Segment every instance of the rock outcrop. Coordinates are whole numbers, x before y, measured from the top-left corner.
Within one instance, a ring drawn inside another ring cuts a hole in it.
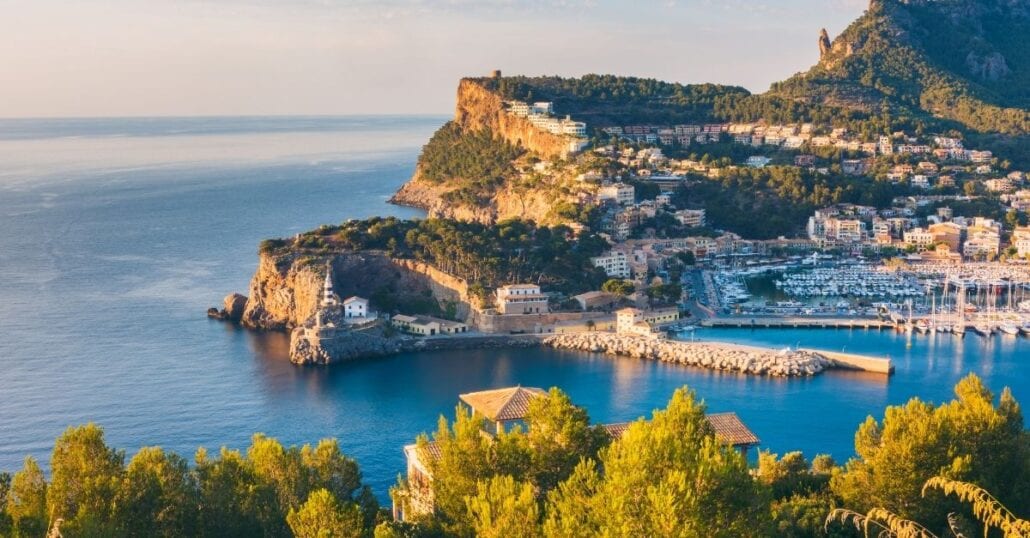
[[[401,306],[407,301],[423,301],[432,298],[444,309],[451,304],[457,316],[463,320],[470,313],[468,288],[464,281],[450,276],[426,264],[412,260],[396,260],[379,251],[352,252],[335,254],[311,253],[289,249],[278,252],[260,253],[257,271],[251,281],[249,295],[239,323],[247,327],[265,330],[285,330],[302,326],[311,319],[319,308],[327,261],[332,265],[334,287],[341,296],[357,295],[365,297],[384,296]]]
[[[828,34],[827,30],[824,28],[820,31],[818,43],[820,54],[821,59],[825,58],[830,51],[831,47],[831,41]]]
[[[223,303],[223,308],[220,310],[214,307],[208,309],[207,313],[208,317],[221,320],[239,323],[241,320],[246,307],[247,297],[237,293],[231,293],[224,298]]]
[[[476,132],[488,129],[511,144],[522,147],[548,159],[558,158],[568,154],[570,141],[568,137],[552,134],[536,127],[525,118],[509,114],[505,112],[503,99],[497,94],[484,87],[477,79],[464,78],[459,83],[454,121],[464,130]]]
[[[429,181],[416,166],[414,176],[398,190],[390,200],[392,203],[425,209],[431,217],[490,223],[516,217],[547,223],[552,216],[551,209],[556,200],[551,192],[506,184],[490,194],[489,201],[479,206],[449,203],[444,200],[444,195],[453,190],[455,185]],[[536,127],[525,118],[506,113],[503,98],[482,85],[478,79],[465,78],[459,83],[454,121],[462,130],[470,133],[487,130],[509,143],[526,149],[544,159],[558,159],[569,153],[571,139],[566,136],[555,135]]]
[[[357,331],[342,329],[334,331],[331,337],[313,338],[309,337],[311,329],[306,327],[297,327],[291,334],[290,359],[294,363],[304,365],[331,364],[404,352],[433,351],[468,349],[501,349],[535,347],[540,345],[541,341],[538,337],[515,335],[491,336],[465,336],[420,338],[404,336],[386,337],[375,331]]]
[[[557,200],[549,193],[544,191],[523,189],[508,184],[492,194],[488,203],[480,207],[474,207],[449,203],[444,200],[444,195],[454,187],[429,181],[416,172],[412,179],[403,185],[391,199],[392,203],[425,209],[431,218],[444,218],[488,224],[511,218],[517,218],[533,220],[539,223],[551,223],[554,217],[551,211],[552,207]]]
[[[600,332],[557,335],[544,339],[544,345],[557,348],[624,356],[682,364],[716,370],[781,377],[813,376],[832,366],[832,361],[814,352],[804,350],[783,352],[714,343],[661,340],[638,336]]]

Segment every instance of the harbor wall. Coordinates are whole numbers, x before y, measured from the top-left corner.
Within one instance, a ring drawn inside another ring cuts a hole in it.
[[[859,370],[887,375],[893,374],[894,368],[890,358],[879,358],[853,354],[821,350],[807,349],[807,351],[818,354],[833,361],[835,366],[841,368]]]

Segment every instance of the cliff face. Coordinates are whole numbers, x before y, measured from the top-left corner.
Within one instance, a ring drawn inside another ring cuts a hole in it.
[[[558,200],[545,191],[520,188],[509,184],[499,189],[491,196],[488,204],[478,207],[448,203],[442,197],[454,187],[428,181],[416,172],[413,178],[401,187],[391,200],[394,203],[420,208],[427,211],[430,218],[445,218],[489,224],[502,220],[513,218],[527,219],[550,224],[553,219],[551,212],[553,204]]]
[[[465,130],[474,131],[490,130],[510,143],[527,149],[549,159],[562,157],[567,154],[570,139],[555,135],[537,128],[526,119],[505,113],[503,101],[499,96],[483,87],[472,79],[462,79],[459,84],[454,121]]]
[[[453,305],[456,315],[463,320],[470,312],[467,285],[462,281],[423,263],[410,260],[395,260],[380,252],[365,252],[311,256],[290,251],[283,253],[261,253],[258,268],[252,280],[241,323],[248,328],[271,330],[282,330],[301,326],[315,314],[319,306],[327,261],[332,264],[334,289],[342,297],[358,295],[368,298],[378,295],[389,297],[399,305],[414,301],[424,302],[428,299],[435,300],[443,310],[448,305]]]
[[[429,181],[417,167],[414,175],[390,200],[394,203],[425,209],[431,217],[490,223],[516,217],[547,223],[552,205],[557,201],[548,193],[506,184],[491,194],[487,202],[479,206],[446,202],[443,196],[457,188],[453,183]],[[513,145],[526,149],[546,159],[557,159],[567,155],[571,139],[538,129],[526,119],[505,113],[502,98],[471,79],[463,79],[459,84],[454,122],[465,132],[481,132],[485,130]]]

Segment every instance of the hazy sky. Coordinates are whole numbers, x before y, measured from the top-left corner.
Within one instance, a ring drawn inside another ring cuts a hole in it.
[[[868,0],[688,0],[619,2],[598,0],[217,0],[0,0],[0,117],[53,116],[416,113],[450,113],[457,81],[463,75],[481,75],[496,67],[508,74],[555,74],[616,73],[683,82],[717,82],[743,85],[753,91],[764,91],[770,83],[808,67],[817,60],[817,32],[823,26],[834,36],[863,11]]]

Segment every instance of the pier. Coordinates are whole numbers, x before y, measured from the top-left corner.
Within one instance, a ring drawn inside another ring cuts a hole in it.
[[[838,317],[769,316],[718,316],[701,320],[700,325],[704,327],[731,327],[744,328],[748,327],[763,328],[829,328],[852,329],[873,329],[877,330],[892,329],[896,326],[892,322],[873,318]]]

